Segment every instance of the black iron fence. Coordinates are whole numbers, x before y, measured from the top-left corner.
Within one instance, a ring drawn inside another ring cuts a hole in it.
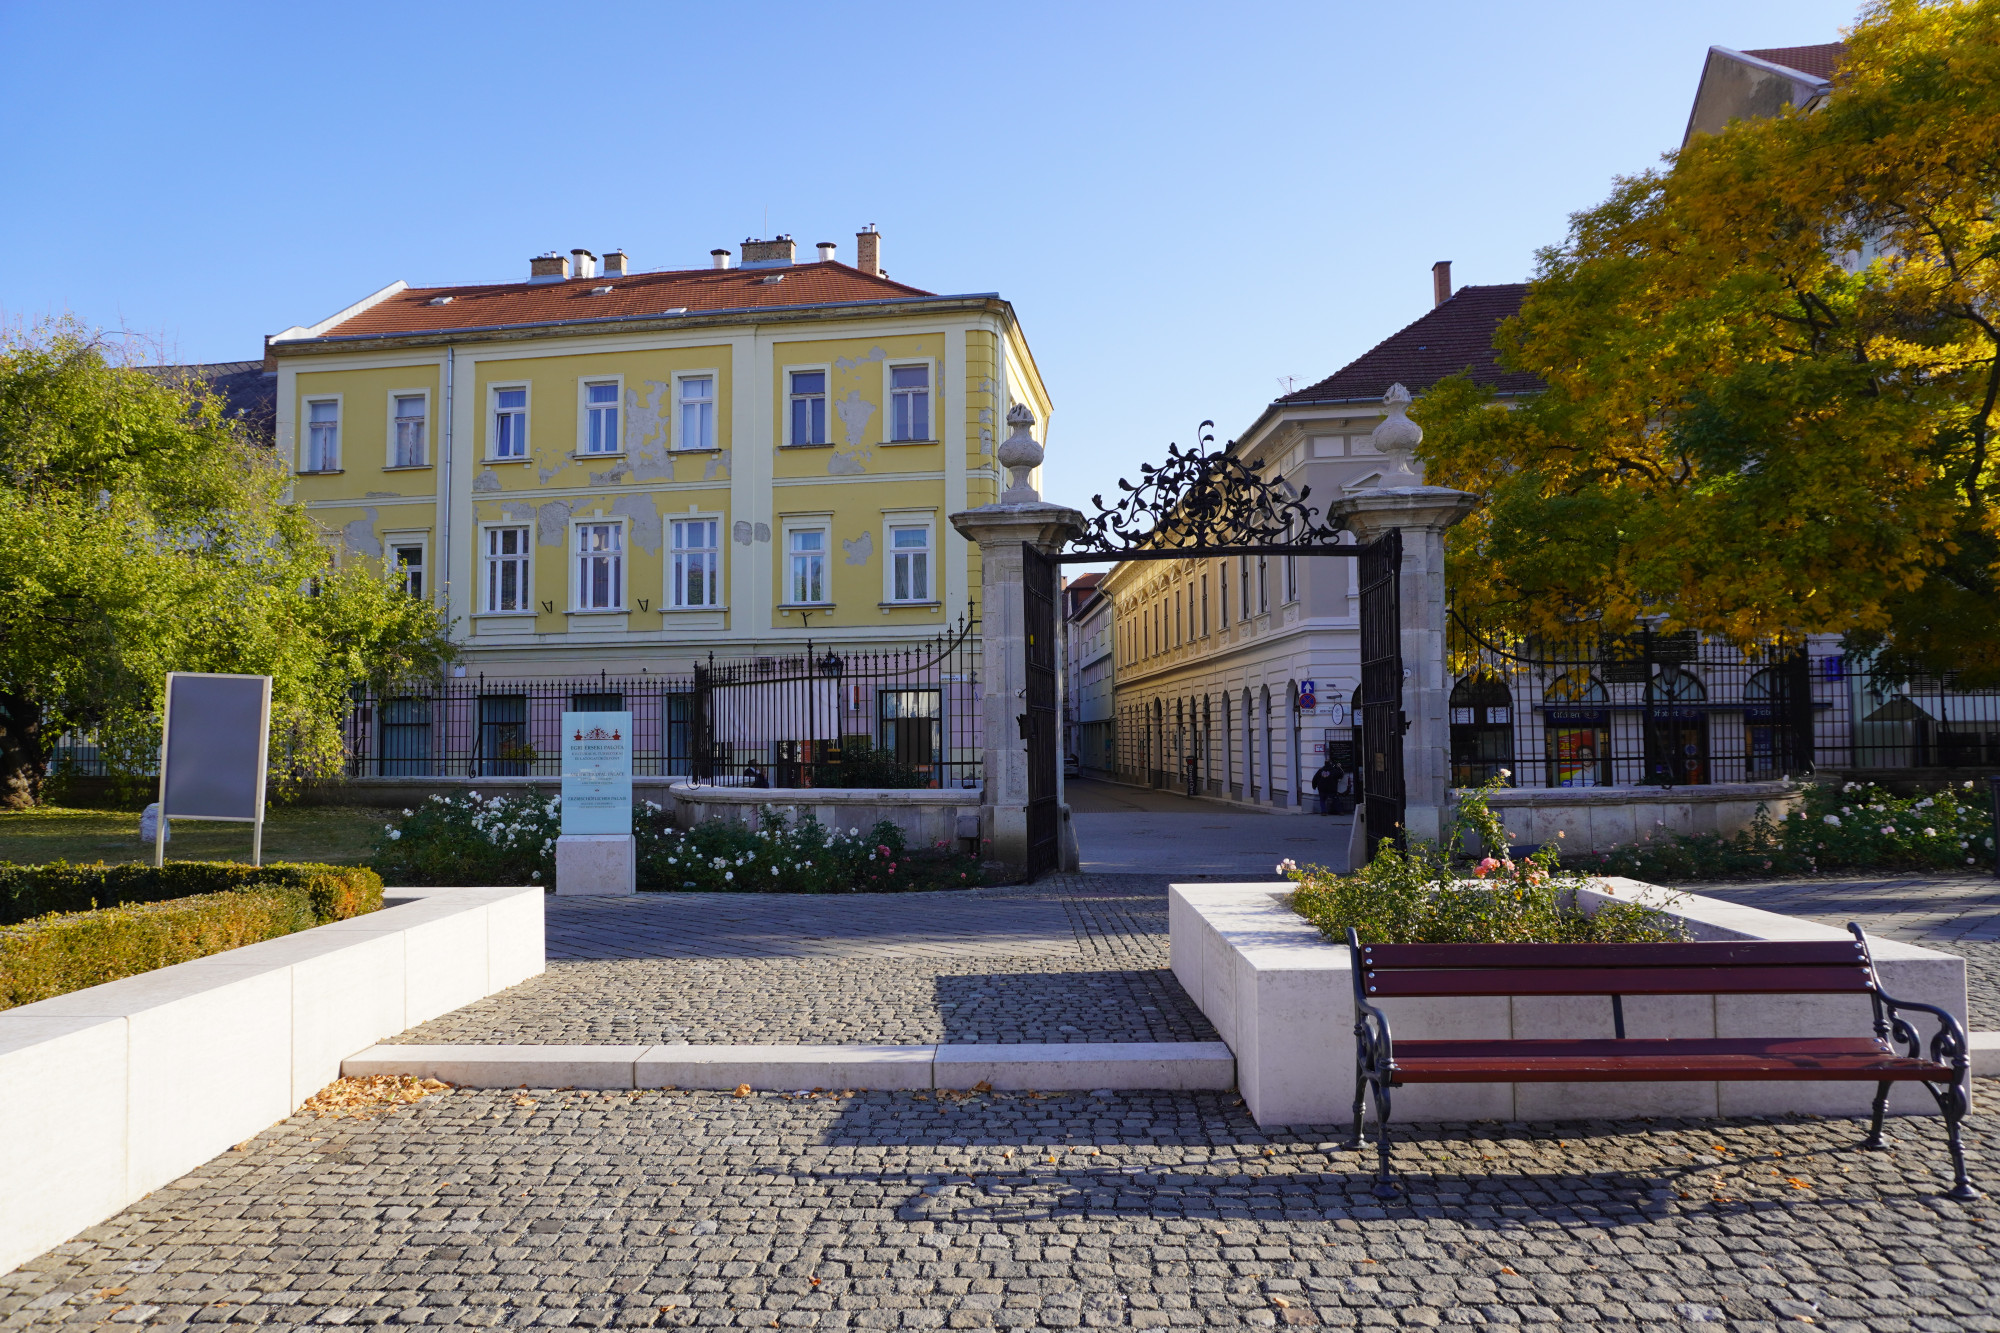
[[[1875,670],[1867,659],[1841,653],[1834,638],[1762,645],[1746,650],[1690,631],[1665,634],[1645,626],[1625,635],[1579,634],[1559,641],[1470,627],[1454,613],[1449,629],[1451,759],[1454,786],[1477,785],[1507,769],[1511,785],[1527,787],[1685,785],[1766,780],[1823,773],[1916,778],[1937,770],[1986,770],[2000,764],[2000,690],[1967,688],[1955,680],[1912,678]]]
[[[566,711],[630,711],[635,777],[682,777],[723,785],[858,785],[862,767],[886,780],[936,787],[973,785],[980,776],[978,622],[967,620],[930,643],[911,649],[860,652],[809,643],[798,653],[706,662],[689,673],[594,679],[468,677],[357,697],[347,724],[347,773],[356,777],[560,777],[560,717]]]

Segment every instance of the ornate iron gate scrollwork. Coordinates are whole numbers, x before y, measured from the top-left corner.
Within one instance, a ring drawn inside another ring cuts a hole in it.
[[[1400,531],[1393,529],[1360,550],[1358,577],[1360,595],[1362,748],[1360,778],[1363,798],[1358,815],[1365,820],[1367,849],[1370,857],[1383,838],[1390,838],[1398,849],[1405,849],[1405,796],[1402,736],[1405,729],[1402,701],[1403,663],[1400,650]]]

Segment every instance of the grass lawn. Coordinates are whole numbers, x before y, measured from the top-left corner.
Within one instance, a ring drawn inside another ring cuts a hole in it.
[[[138,837],[140,813],[44,806],[28,811],[0,811],[0,861],[39,863],[61,859],[76,863],[102,862],[111,863],[150,862],[153,846]],[[348,807],[287,807],[270,809],[264,827],[263,860],[360,865],[367,859],[374,835],[401,811]],[[171,860],[249,860],[251,844],[251,825],[185,820],[174,822],[166,856]]]

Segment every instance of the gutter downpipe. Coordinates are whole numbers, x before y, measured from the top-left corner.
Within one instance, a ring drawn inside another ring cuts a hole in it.
[[[445,349],[444,382],[444,418],[442,471],[443,493],[439,509],[439,559],[442,577],[439,586],[445,601],[444,609],[449,623],[452,599],[451,586],[451,506],[453,502],[453,454],[455,415],[455,347],[448,344]]]

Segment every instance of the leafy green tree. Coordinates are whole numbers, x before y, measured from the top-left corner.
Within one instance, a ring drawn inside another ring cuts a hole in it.
[[[1435,387],[1419,406],[1429,479],[1484,494],[1489,502],[1454,535],[1452,581],[1462,609],[1541,633],[1600,614],[1612,629],[1653,614],[1739,641],[1837,631],[1857,646],[1880,646],[1904,668],[2000,675],[2000,469],[1994,453],[2000,398],[2000,0],[1942,3],[1883,0],[1862,12],[1831,96],[1819,109],[1744,122],[1690,142],[1661,169],[1619,181],[1609,200],[1573,218],[1567,242],[1543,252],[1526,302],[1495,341],[1507,365],[1539,375],[1547,391],[1510,411],[1493,410],[1489,395],[1461,377]]]
[[[304,508],[286,501],[287,477],[272,451],[224,418],[220,401],[198,379],[177,383],[121,363],[88,330],[66,321],[0,339],[0,808],[36,803],[53,742],[72,728],[97,731],[114,766],[139,773],[155,760],[165,674],[171,670],[270,674],[273,678],[273,765],[281,781],[335,769],[341,756],[341,718],[356,683],[440,671],[453,653],[446,626],[431,605],[407,597],[387,571],[355,565],[338,569]]]

